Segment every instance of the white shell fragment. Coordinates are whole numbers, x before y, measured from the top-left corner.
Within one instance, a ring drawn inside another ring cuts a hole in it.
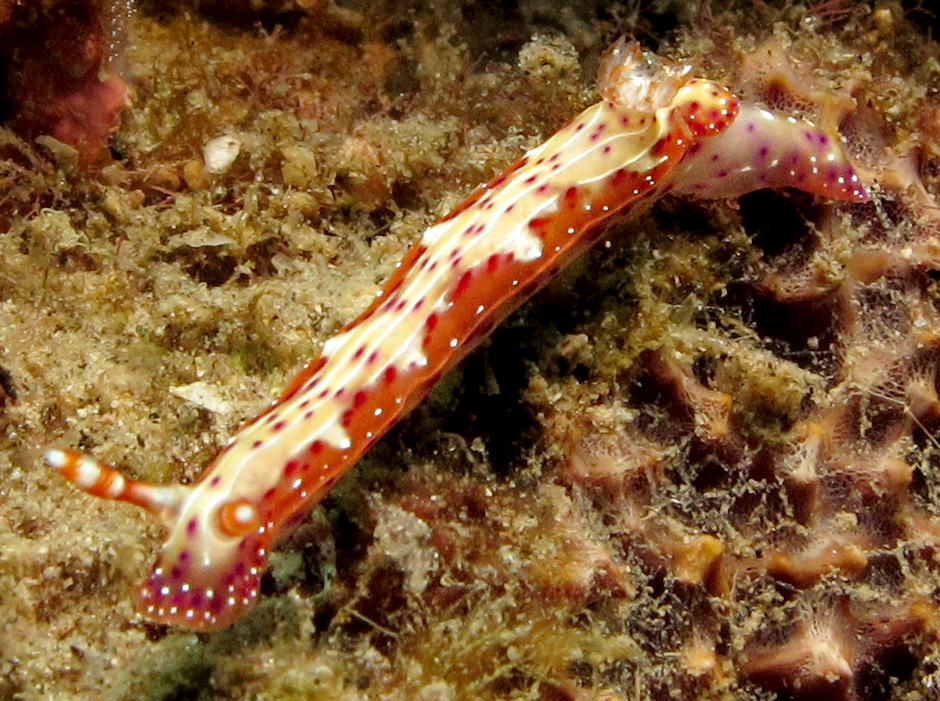
[[[224,173],[232,164],[240,152],[242,142],[234,136],[222,136],[209,140],[203,148],[203,156],[206,170],[211,173],[216,174]]]

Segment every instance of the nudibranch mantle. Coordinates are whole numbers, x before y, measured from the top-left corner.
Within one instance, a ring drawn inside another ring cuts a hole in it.
[[[45,460],[82,490],[100,497],[134,503],[161,518],[169,533],[151,574],[139,591],[139,610],[150,619],[205,631],[231,625],[256,603],[270,545],[289,532],[388,428],[425,396],[438,377],[461,359],[489,330],[598,237],[598,224],[616,213],[645,205],[669,190],[711,197],[733,197],[761,187],[795,187],[832,198],[858,201],[868,197],[837,141],[806,123],[745,105],[718,83],[688,77],[689,68],[663,65],[628,42],[619,42],[601,67],[601,101],[591,106],[428,229],[405,256],[369,308],[324,344],[321,355],[306,366],[268,409],[245,425],[193,485],[158,485],[128,479],[113,468],[72,450],[50,450]]]

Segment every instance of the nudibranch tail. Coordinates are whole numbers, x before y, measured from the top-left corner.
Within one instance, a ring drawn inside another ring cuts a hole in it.
[[[50,451],[45,459],[81,489],[97,496],[131,502],[157,514],[170,530],[150,577],[140,589],[140,610],[152,620],[205,630],[226,627],[255,605],[270,545],[291,530],[389,427],[425,396],[437,379],[483,339],[491,328],[598,238],[601,222],[618,213],[638,209],[671,189],[714,197],[733,197],[758,187],[793,186],[835,198],[860,200],[867,196],[838,144],[807,124],[741,105],[728,88],[706,80],[690,79],[684,66],[664,66],[634,45],[619,44],[602,68],[602,101],[591,106],[429,228],[406,255],[367,310],[325,342],[321,355],[300,372],[275,403],[241,429],[193,486],[157,486],[126,479],[110,467],[71,451]]]
[[[758,189],[791,187],[836,200],[863,201],[868,199],[868,194],[844,150],[838,134],[829,134],[817,128],[811,123],[752,105],[742,105],[738,117],[716,138],[700,141],[690,148],[688,156],[676,171],[673,192],[687,193],[702,197],[735,197]]]

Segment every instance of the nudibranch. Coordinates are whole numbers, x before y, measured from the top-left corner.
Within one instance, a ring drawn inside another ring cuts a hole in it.
[[[631,43],[619,42],[603,62],[600,79],[601,101],[591,106],[428,229],[405,256],[369,308],[330,339],[273,404],[238,431],[194,485],[159,485],[128,479],[113,468],[72,450],[50,450],[45,460],[83,491],[100,497],[137,504],[160,518],[169,532],[152,572],[139,591],[139,610],[151,620],[204,630],[226,628],[256,604],[270,546],[289,532],[390,426],[424,397],[438,378],[471,350],[505,316],[599,237],[599,224],[610,217],[647,204],[668,191],[729,198],[763,187],[794,187],[829,198],[860,202],[868,197],[836,137],[821,132],[808,123],[743,104],[719,83],[690,77],[688,67],[664,65]]]

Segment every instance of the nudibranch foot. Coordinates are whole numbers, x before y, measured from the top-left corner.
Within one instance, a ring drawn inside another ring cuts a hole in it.
[[[425,396],[436,380],[472,349],[498,322],[598,238],[600,222],[646,205],[670,190],[709,197],[734,197],[757,188],[791,186],[836,199],[863,200],[867,195],[837,141],[805,123],[741,104],[728,88],[711,81],[689,78],[688,67],[663,65],[634,45],[620,42],[604,62],[601,79],[603,97],[429,228],[410,250],[367,310],[326,342],[320,357],[306,366],[277,401],[239,431],[193,486],[158,486],[126,479],[111,467],[71,451],[49,451],[45,460],[81,489],[100,497],[131,502],[159,515],[169,531],[151,576],[139,591],[139,610],[152,620],[205,630],[225,627],[244,615],[255,603],[271,543],[289,532],[389,427]]]

